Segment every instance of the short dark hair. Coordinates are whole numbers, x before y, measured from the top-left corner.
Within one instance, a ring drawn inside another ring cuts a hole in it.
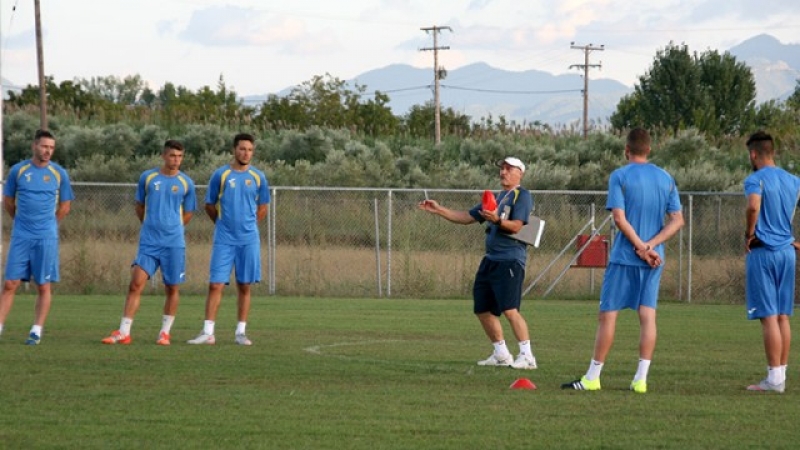
[[[184,151],[184,148],[182,143],[176,140],[170,139],[165,142],[162,153],[163,152],[165,152],[171,149],[179,150],[180,151]]]
[[[646,155],[651,143],[651,138],[648,132],[642,128],[634,128],[628,133],[626,142],[631,154],[639,156]]]
[[[233,148],[237,147],[239,142],[244,140],[250,142],[254,144],[255,140],[254,136],[248,133],[239,133],[234,136],[233,141]]]
[[[752,134],[751,134],[746,143],[748,150],[755,151],[760,155],[774,155],[774,141],[771,135],[762,130],[760,130]]]
[[[34,139],[34,140],[38,142],[41,138],[47,138],[55,140],[55,137],[50,131],[46,130],[39,129],[35,132]]]

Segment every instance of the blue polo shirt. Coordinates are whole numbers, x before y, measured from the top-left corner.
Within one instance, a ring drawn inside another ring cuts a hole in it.
[[[744,180],[744,187],[745,197],[755,193],[761,197],[761,206],[755,228],[755,234],[764,244],[764,246],[774,250],[790,245],[794,240],[792,225],[792,220],[800,195],[800,178],[778,167],[766,166],[752,173]]]
[[[3,196],[16,198],[16,210],[12,232],[13,237],[24,239],[58,239],[58,225],[56,217],[56,213],[59,203],[74,200],[74,195],[67,172],[58,164],[50,162],[45,167],[38,167],[29,160],[25,160],[14,165],[10,170],[3,188]]]
[[[143,172],[139,180],[135,197],[136,202],[145,206],[145,213],[140,232],[140,246],[153,246],[161,248],[185,248],[185,239],[183,219],[184,212],[194,212],[197,208],[197,202],[194,182],[184,173],[179,171],[175,176],[163,175],[159,167]]]
[[[214,239],[214,244],[240,245],[249,243],[253,241],[260,242],[257,220],[257,209],[259,205],[268,204],[270,200],[269,186],[265,173],[251,166],[245,171],[236,171],[227,165],[215,170],[211,177],[205,199],[205,203],[209,205],[215,205],[218,211],[218,215],[215,228]]]
[[[518,261],[524,266],[527,260],[526,245],[518,240],[510,238],[508,233],[501,232],[496,224],[487,224],[485,241],[486,258],[495,261]],[[533,209],[533,197],[527,189],[520,187],[506,191],[502,191],[495,195],[498,210],[501,214],[509,206],[509,212],[501,218],[505,220],[519,220],[526,224]],[[480,223],[486,222],[481,215],[482,205],[478,204],[469,211],[470,215]]]
[[[661,168],[651,163],[630,163],[613,171],[609,179],[608,196],[606,210],[620,209],[624,211],[627,220],[643,241],[647,241],[660,232],[664,225],[665,215],[680,211],[681,207],[677,186],[672,176]],[[609,261],[617,264],[648,267],[646,263],[637,256],[630,241],[622,233],[618,231],[611,250]],[[663,243],[655,248],[663,261],[665,257]]]

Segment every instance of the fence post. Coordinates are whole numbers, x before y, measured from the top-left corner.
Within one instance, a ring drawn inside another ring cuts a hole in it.
[[[376,263],[377,284],[377,288],[378,298],[382,297],[382,282],[381,269],[380,246],[380,234],[378,206],[378,199],[374,197],[374,211],[375,233],[375,241]]]
[[[387,252],[387,280],[386,293],[387,297],[391,297],[391,292],[392,272],[391,268],[392,256],[392,233],[393,199],[393,191],[390,189],[387,194],[387,246],[386,244]]]
[[[688,236],[688,260],[687,289],[687,303],[691,303],[692,293],[692,278],[693,256],[693,195],[689,195],[689,217],[688,224],[689,222]]]
[[[277,218],[276,199],[277,189],[272,187],[271,204],[271,210],[267,217],[267,221],[268,265],[268,274],[269,292],[272,296],[276,294],[276,278],[275,274],[276,252],[276,224]]]

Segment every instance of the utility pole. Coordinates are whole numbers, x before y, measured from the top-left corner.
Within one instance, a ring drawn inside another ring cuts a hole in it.
[[[440,27],[439,26],[425,27],[420,29],[433,35],[433,46],[419,49],[422,51],[433,51],[434,57],[434,134],[435,144],[439,145],[441,141],[440,114],[440,80],[442,71],[439,67],[438,60],[438,50],[449,50],[450,46],[438,46],[438,34],[444,29],[452,31],[451,27],[447,26]]]
[[[576,46],[573,41],[571,44],[571,49],[576,49],[584,51],[584,64],[575,64],[570,66],[570,68],[584,69],[583,107],[583,136],[584,140],[588,138],[588,72],[590,68],[601,68],[602,64],[589,64],[589,53],[596,50],[599,51],[604,51],[604,45],[596,46],[592,44],[581,46]]]
[[[40,129],[45,130],[48,128],[47,117],[47,102],[46,87],[44,71],[43,46],[42,41],[41,19],[40,0],[34,0],[35,12],[35,30],[37,51],[38,71],[40,102]]]

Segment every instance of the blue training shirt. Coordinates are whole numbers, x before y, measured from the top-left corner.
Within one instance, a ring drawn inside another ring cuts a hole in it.
[[[518,240],[510,238],[508,234],[500,231],[498,226],[494,224],[488,224],[486,231],[485,246],[487,258],[494,261],[518,261],[524,266],[527,260],[526,245]],[[510,206],[509,215],[500,217],[505,220],[519,220],[526,224],[533,209],[533,197],[527,189],[520,187],[511,190],[503,191],[495,195],[499,213],[503,213],[505,207]],[[478,204],[469,211],[470,215],[480,223],[486,222],[481,215],[482,205]]]
[[[672,175],[652,163],[630,163],[613,171],[610,177],[606,209],[610,211],[614,209],[623,209],[628,221],[643,241],[648,241],[660,232],[664,225],[665,215],[682,210],[678,190]],[[618,231],[610,253],[609,261],[617,264],[647,267],[647,263],[640,259],[635,253],[632,242]],[[665,261],[664,247],[662,243],[655,249],[661,257],[662,261]]]
[[[794,241],[792,220],[800,195],[800,178],[774,166],[766,166],[749,175],[744,182],[744,191],[746,197],[752,194],[761,195],[761,205],[755,229],[755,233],[758,239],[762,241],[766,247],[773,250],[788,246]]]
[[[185,248],[185,241],[183,217],[184,212],[194,212],[197,208],[197,202],[194,182],[184,173],[179,171],[175,176],[163,175],[158,167],[143,172],[139,180],[135,197],[136,202],[145,206],[145,212],[140,233],[140,246],[151,246],[171,248]]]
[[[205,200],[206,204],[215,205],[218,211],[218,215],[215,228],[214,243],[232,245],[240,245],[249,243],[253,241],[260,242],[256,213],[259,205],[268,204],[270,200],[269,186],[265,173],[251,166],[246,171],[235,171],[228,165],[215,170],[211,177]]]
[[[14,165],[10,170],[3,188],[3,196],[16,198],[16,211],[11,236],[24,239],[58,239],[58,225],[56,217],[56,213],[59,203],[74,200],[74,195],[67,172],[58,164],[50,161],[45,167],[38,167],[29,160],[25,160]]]

